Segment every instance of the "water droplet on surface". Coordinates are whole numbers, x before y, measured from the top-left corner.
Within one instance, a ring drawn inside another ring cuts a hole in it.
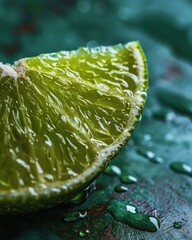
[[[126,209],[127,211],[132,213],[136,213],[136,207],[133,205],[128,205],[130,204],[126,205]]]
[[[73,212],[67,213],[64,218],[64,221],[69,222],[74,222],[78,221],[87,217],[87,211],[75,211]]]
[[[154,144],[151,134],[145,133],[147,134],[142,134],[142,135],[140,134],[136,135],[134,139],[135,139],[137,144],[142,146],[146,146],[150,147],[154,145]]]
[[[165,161],[161,158],[162,157],[156,156],[155,157],[150,159],[150,160],[152,163],[156,163],[160,164],[164,162]]]
[[[120,185],[118,185],[114,187],[114,190],[117,192],[124,192],[128,191],[128,188],[126,186]]]
[[[71,199],[70,200],[69,202],[73,204],[78,205],[86,201],[87,197],[87,193],[84,191],[81,192]]]
[[[166,116],[166,121],[169,122],[173,121],[176,117],[175,113],[173,112],[168,112]]]
[[[186,163],[182,162],[174,162],[170,164],[170,168],[175,172],[178,173],[192,177],[192,167]]]
[[[149,150],[143,149],[144,148],[139,148],[137,151],[140,155],[148,159],[150,162],[155,163],[159,163],[159,164],[164,162],[164,160],[160,157],[155,155],[155,153]]]
[[[151,135],[149,134],[145,134],[143,137],[143,141],[146,142],[147,142],[151,141]]]
[[[121,175],[121,170],[118,166],[114,165],[111,165],[107,167],[104,172],[105,173],[112,176],[117,176]]]
[[[159,109],[154,112],[153,113],[153,117],[158,120],[169,122],[173,121],[175,118],[175,113],[170,111],[167,109]]]
[[[95,182],[92,183],[92,184],[87,187],[87,188],[83,190],[75,196],[69,200],[69,203],[76,205],[83,204],[81,203],[85,202],[91,193],[91,192],[95,190]]]
[[[90,233],[91,232],[87,229],[85,230],[80,230],[79,233],[80,238],[81,237],[85,237],[89,235]]]
[[[169,142],[172,142],[174,139],[174,135],[170,133],[167,133],[165,136],[165,140]]]
[[[141,230],[152,232],[155,232],[159,230],[160,228],[160,223],[159,219],[151,215],[144,214],[142,213],[138,213],[136,207],[133,205],[126,204],[125,202],[117,200],[112,200],[109,204],[108,208],[107,209],[116,220],[123,222],[134,228]]]
[[[137,178],[131,175],[125,175],[127,176],[123,176],[119,179],[124,183],[131,184],[132,183],[136,183],[138,181]]]
[[[155,154],[151,151],[141,148],[140,147],[137,151],[139,154],[145,157],[150,159],[155,157]]]
[[[174,222],[173,225],[174,228],[178,229],[182,228],[183,225],[182,222]]]

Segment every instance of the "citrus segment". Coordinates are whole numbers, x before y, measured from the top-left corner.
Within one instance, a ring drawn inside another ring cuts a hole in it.
[[[66,52],[62,51],[54,54],[43,54],[37,57],[21,59],[12,66],[0,64],[0,165],[1,169],[0,180],[0,198],[1,212],[24,211],[56,204],[62,201],[87,185],[101,172],[111,159],[129,138],[139,119],[146,99],[147,83],[147,69],[144,55],[138,41],[124,45],[119,45],[111,47],[81,48],[76,51]],[[51,199],[46,206],[47,199]]]

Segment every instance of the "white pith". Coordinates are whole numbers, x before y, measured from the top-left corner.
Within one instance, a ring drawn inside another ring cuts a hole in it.
[[[4,63],[0,62],[0,69],[4,70],[3,71],[1,77],[7,76],[14,77],[12,78],[17,79],[19,77],[25,77],[26,67],[25,67],[23,62],[21,61],[19,61],[14,64],[16,65],[2,64]]]
[[[16,72],[12,66],[7,64],[4,64],[0,62],[0,68],[4,71],[2,73],[2,77],[6,76],[10,76],[16,79],[18,76],[17,72]]]

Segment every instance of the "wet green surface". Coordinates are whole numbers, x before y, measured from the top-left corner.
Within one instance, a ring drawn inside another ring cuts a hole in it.
[[[170,168],[171,164],[179,162],[192,165],[192,122],[191,118],[192,62],[191,28],[192,24],[192,1],[188,0],[166,1],[151,0],[139,1],[93,1],[82,0],[77,3],[70,1],[64,6],[59,0],[57,4],[51,1],[44,8],[44,2],[32,1],[25,3],[19,1],[10,7],[11,1],[3,0],[0,6],[0,17],[2,25],[0,40],[0,57],[3,62],[12,62],[18,58],[35,55],[44,52],[73,49],[83,45],[93,46],[101,44],[109,45],[132,40],[139,40],[143,46],[148,59],[150,80],[150,90],[148,96],[148,101],[141,121],[133,137],[111,164],[118,166],[121,171],[117,170],[101,174],[96,182],[96,188],[85,203],[81,203],[87,198],[85,191],[72,202],[81,205],[69,206],[61,205],[51,209],[22,216],[0,217],[0,239],[33,240],[47,239],[52,240],[90,239],[135,240],[192,240],[192,178],[184,174],[177,173]],[[158,218],[160,222],[160,230],[153,232],[143,231],[132,227],[128,224],[115,219],[107,208],[115,200],[136,206],[138,212]],[[120,177],[133,174],[139,181],[133,184],[123,183],[129,190],[121,193],[114,191],[114,187],[122,183]],[[66,222],[64,218],[75,212],[88,212],[86,217],[74,222]],[[153,152],[150,156],[142,153]],[[154,162],[155,158],[162,159]]]

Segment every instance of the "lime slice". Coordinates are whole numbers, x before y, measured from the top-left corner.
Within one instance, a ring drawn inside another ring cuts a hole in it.
[[[147,70],[146,61],[142,50],[138,42],[134,42],[124,45],[119,45],[110,47],[84,48],[69,52],[63,51],[57,53],[45,54],[36,57],[21,59],[12,66],[0,63],[0,200],[0,213],[10,213],[26,211],[48,207],[67,200],[82,189],[88,186],[107,165],[111,159],[125,143],[131,135],[141,115],[146,98],[147,84]]]

